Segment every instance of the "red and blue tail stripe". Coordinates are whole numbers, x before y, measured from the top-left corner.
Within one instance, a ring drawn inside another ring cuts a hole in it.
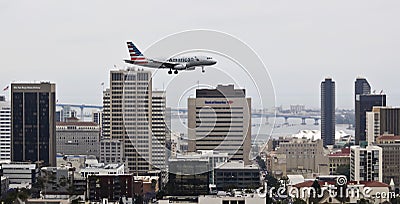
[[[137,47],[131,42],[127,42],[127,44],[131,59],[131,61],[133,61],[138,64],[147,63],[147,61],[146,59]]]

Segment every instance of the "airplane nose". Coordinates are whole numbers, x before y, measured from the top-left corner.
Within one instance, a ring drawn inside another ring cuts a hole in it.
[[[215,60],[211,60],[211,64],[214,65],[218,62]]]

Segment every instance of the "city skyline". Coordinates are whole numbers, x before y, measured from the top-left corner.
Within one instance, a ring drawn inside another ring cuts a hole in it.
[[[309,1],[310,4],[296,2],[289,4],[282,2],[269,2],[247,5],[244,9],[239,5],[234,5],[230,8],[225,8],[226,15],[220,15],[215,9],[228,2],[221,1],[214,7],[206,3],[196,3],[195,8],[201,8],[207,14],[200,17],[192,17],[193,10],[189,7],[180,15],[160,19],[148,16],[149,9],[174,8],[180,3],[178,1],[163,2],[159,7],[154,7],[145,2],[143,8],[132,13],[128,6],[102,4],[82,3],[79,7],[61,2],[57,4],[49,3],[45,5],[31,2],[1,2],[0,7],[2,13],[3,37],[0,41],[4,48],[1,54],[5,57],[0,63],[3,73],[0,79],[0,86],[6,87],[13,81],[49,80],[58,84],[59,101],[68,103],[101,104],[102,88],[100,84],[107,81],[109,71],[114,65],[123,66],[122,59],[128,56],[125,44],[125,40],[134,39],[140,47],[145,48],[163,37],[180,31],[201,28],[222,31],[231,34],[244,41],[258,53],[268,68],[276,91],[276,105],[305,104],[309,107],[319,108],[319,81],[328,76],[335,78],[337,85],[337,108],[353,108],[353,84],[355,77],[364,76],[378,91],[383,90],[388,96],[388,105],[398,105],[394,102],[400,99],[400,94],[396,87],[395,74],[387,75],[385,70],[394,70],[400,63],[394,54],[399,43],[397,39],[400,29],[394,19],[399,16],[395,9],[400,4],[395,1],[386,1],[382,3],[369,3],[337,1],[329,2]],[[142,16],[143,26],[139,31],[129,25],[135,16]],[[234,25],[225,19],[235,13],[236,21]],[[151,24],[164,24],[154,33]],[[261,21],[256,19],[277,19],[279,23],[268,21]],[[87,8],[92,8],[92,15],[86,15]],[[24,18],[15,17],[20,13],[24,13]],[[175,22],[179,22],[178,26],[169,26]],[[43,14],[40,16],[33,15],[39,11]],[[162,89],[162,84],[158,84],[155,88]],[[343,16],[335,16],[338,10]],[[77,89],[77,84],[86,84]],[[192,80],[192,85],[196,84],[198,80]],[[82,94],[87,98],[81,99]],[[248,89],[248,85],[241,87]],[[184,20],[181,15],[187,16]],[[381,77],[387,80],[380,81]],[[195,73],[201,77],[201,73]]]

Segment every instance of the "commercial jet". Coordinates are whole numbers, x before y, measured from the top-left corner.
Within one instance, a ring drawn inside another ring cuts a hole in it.
[[[173,69],[174,70],[174,74],[178,74],[178,69],[179,71],[188,70],[195,70],[196,67],[202,67],[202,72],[206,72],[205,71],[204,67],[214,65],[218,62],[209,56],[197,56],[181,57],[171,58],[164,60],[158,60],[154,59],[146,58],[135,45],[131,42],[127,42],[129,53],[131,58],[123,60],[127,63],[144,67],[160,69],[169,69],[168,74],[172,74]]]

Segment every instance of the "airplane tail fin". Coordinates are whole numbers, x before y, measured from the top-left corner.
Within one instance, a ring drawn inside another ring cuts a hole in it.
[[[139,64],[140,63],[147,63],[147,60],[140,51],[133,43],[134,42],[127,42],[127,44],[129,52],[131,59],[131,61]]]

